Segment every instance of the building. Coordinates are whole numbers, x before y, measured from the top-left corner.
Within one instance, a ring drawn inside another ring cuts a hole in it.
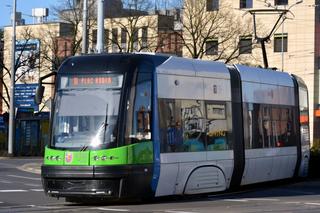
[[[176,43],[179,39],[177,32],[174,29],[174,16],[169,16],[160,14],[138,15],[130,15],[122,17],[106,18],[104,22],[105,28],[104,38],[105,40],[105,52],[155,52],[180,55],[182,54],[182,46]],[[95,52],[97,41],[97,29],[93,28],[91,31],[91,35],[89,47],[90,52]]]

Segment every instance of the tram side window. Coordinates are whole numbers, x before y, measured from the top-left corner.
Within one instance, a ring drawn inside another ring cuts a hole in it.
[[[268,115],[268,111],[262,111],[264,110],[261,106],[260,104],[246,103],[245,102],[243,108],[244,114],[243,112],[244,122],[244,130],[245,148],[248,149],[263,148],[267,146],[268,146],[270,134],[268,131],[270,129],[269,126]],[[264,113],[265,114],[265,118],[263,120],[263,118]]]
[[[165,100],[161,99],[163,100],[159,100],[160,124],[160,131],[162,147],[162,152],[188,152],[205,151],[206,149],[205,143],[206,139],[206,130],[204,106],[204,101],[194,100]]]
[[[130,98],[135,101],[134,102],[133,108],[128,110],[127,121],[127,128],[126,135],[127,143],[134,143],[142,141],[146,141],[151,140],[151,73],[139,73],[137,79],[135,90],[134,98]],[[129,108],[131,107],[129,104]]]
[[[205,116],[204,105],[204,101],[194,100],[181,100],[181,113],[182,121],[183,141],[184,151],[192,152],[197,151],[205,151],[206,126],[205,122],[206,122]]]
[[[228,147],[227,132],[228,132],[227,125],[227,117],[226,106],[225,104],[211,103],[206,103],[206,109],[207,119],[206,123],[207,127],[207,149],[208,151],[221,150],[226,150],[230,147]]]
[[[180,102],[175,103],[175,101],[173,100],[160,99],[159,102],[159,107],[160,129],[161,151],[164,152],[182,152],[183,150],[183,139],[181,121],[181,109]]]
[[[243,108],[244,110],[244,129],[245,145],[246,149],[267,148],[280,147],[293,146],[295,145],[293,115],[293,111],[291,107],[273,106],[263,105],[259,104],[245,103]]]
[[[271,147],[280,147],[285,145],[281,139],[281,134],[283,133],[280,133],[281,123],[280,118],[281,120],[281,109],[278,107],[273,107],[271,108],[272,116],[272,140],[273,138]]]
[[[309,127],[308,102],[308,94],[306,89],[304,88],[299,88],[299,97],[300,105],[299,103],[300,119],[299,117],[300,123],[301,141],[302,145],[309,145],[310,141],[309,134]]]
[[[281,110],[281,119],[280,132],[281,134],[280,141],[282,141],[284,147],[285,146],[294,146],[296,143],[295,138],[295,134],[296,134],[294,130],[295,128],[293,120],[293,112],[292,108],[284,108],[282,109]],[[278,144],[281,145],[283,145],[282,144]]]
[[[177,100],[159,99],[159,106],[161,152],[183,152],[212,151],[231,149],[228,138],[228,133],[230,131],[227,127],[231,128],[231,105],[230,107],[225,103],[206,102],[201,100]],[[228,114],[230,118],[230,120],[228,124]]]
[[[248,104],[247,103],[243,103],[243,123],[244,135],[245,149],[249,149],[251,148],[250,144],[251,140],[251,134],[250,128],[252,121],[252,119],[249,113],[248,106]]]

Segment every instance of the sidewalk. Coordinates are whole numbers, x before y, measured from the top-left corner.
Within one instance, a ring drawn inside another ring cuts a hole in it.
[[[31,158],[33,159],[37,159],[36,162],[29,163],[25,163],[22,161],[20,165],[22,166],[17,166],[16,168],[23,171],[32,173],[36,174],[40,174],[41,172],[41,166],[43,162],[43,157],[28,157],[24,156],[12,157],[5,157],[1,156],[0,159],[1,160],[19,160]]]

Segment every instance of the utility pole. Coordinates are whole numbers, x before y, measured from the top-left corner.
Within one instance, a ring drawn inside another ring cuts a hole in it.
[[[98,0],[97,3],[97,12],[98,10],[97,19],[97,28],[98,26],[97,33],[97,51],[98,53],[102,53],[104,50],[104,0]]]
[[[8,147],[8,154],[11,155],[13,154],[13,147],[15,132],[15,99],[14,95],[15,85],[15,59],[16,39],[16,0],[13,0],[13,8],[12,27],[12,41],[11,70],[11,74],[10,93],[10,102],[9,121],[9,128]]]
[[[283,73],[284,69],[284,22],[286,17],[284,15],[283,18],[282,25],[281,40],[281,70]]]
[[[83,0],[83,21],[82,38],[82,54],[86,54],[87,52],[87,19],[88,9],[87,10],[88,3],[87,5],[87,0]]]

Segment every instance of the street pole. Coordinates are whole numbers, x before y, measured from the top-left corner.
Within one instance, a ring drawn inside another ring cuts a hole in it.
[[[82,34],[83,32],[82,39],[82,54],[86,54],[87,52],[87,16],[88,12],[87,5],[87,0],[84,0],[83,5],[83,25]]]
[[[98,10],[97,19],[97,38],[97,51],[98,53],[102,53],[104,50],[104,0],[98,0],[97,3],[97,12]]]
[[[283,16],[282,30],[281,45],[281,70],[283,73],[284,69],[284,26],[285,16]]]
[[[15,85],[15,58],[16,38],[16,0],[13,0],[13,9],[12,28],[12,51],[11,60],[12,58],[11,65],[11,74],[10,93],[10,103],[9,122],[9,128],[8,147],[8,154],[11,155],[13,154],[13,147],[15,135],[15,99],[14,95]]]

